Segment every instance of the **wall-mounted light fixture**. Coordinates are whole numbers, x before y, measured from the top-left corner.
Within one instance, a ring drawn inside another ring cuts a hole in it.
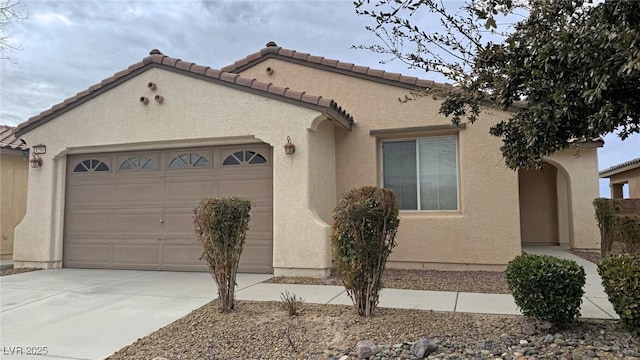
[[[291,140],[289,136],[287,136],[287,142],[284,146],[285,151],[286,155],[292,155],[295,151],[295,146],[292,142],[291,144]]]
[[[32,168],[38,168],[42,166],[42,159],[35,153],[34,153],[29,161]]]

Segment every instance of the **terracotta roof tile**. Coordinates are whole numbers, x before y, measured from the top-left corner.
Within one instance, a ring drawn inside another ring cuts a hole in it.
[[[302,96],[306,93],[304,91],[300,91],[294,90],[287,88],[284,95],[289,98],[291,98],[297,100],[301,100]]]
[[[278,86],[272,84],[269,88],[268,91],[270,93],[283,96],[285,95],[287,89],[289,89],[288,87],[284,87]]]
[[[57,116],[59,112],[64,111],[69,107],[93,93],[98,93],[104,86],[120,80],[126,76],[147,66],[170,67],[193,74],[202,75],[215,81],[230,84],[242,90],[267,94],[271,96],[278,96],[289,101],[299,101],[301,105],[307,104],[317,110],[321,111],[345,127],[350,128],[353,122],[353,118],[333,101],[322,97],[308,94],[304,92],[259,81],[255,79],[245,78],[236,73],[222,71],[184,61],[161,54],[157,50],[153,50],[151,55],[144,58],[142,62],[138,62],[119,72],[84,90],[56,105],[30,118],[15,129],[16,132],[25,132],[39,126],[40,121],[54,119],[48,115]],[[262,50],[260,54],[265,53],[277,53],[280,48],[270,47]],[[292,52],[292,56],[298,56],[306,59],[310,54]],[[320,56],[313,59],[319,63],[325,61]],[[252,58],[256,59],[260,57],[254,54]]]
[[[351,70],[352,71],[357,73],[366,74],[369,69],[369,67],[364,66],[354,65]]]
[[[190,71],[195,73],[205,75],[206,71],[210,68],[207,66],[205,66],[194,64],[195,65],[191,67]]]
[[[266,92],[268,92],[269,87],[273,84],[271,83],[267,83],[256,80],[252,84],[252,88],[258,90]]]
[[[338,69],[342,69],[351,71],[355,65],[352,63],[343,62],[339,62],[336,64],[336,68]]]
[[[385,79],[387,79],[393,81],[399,81],[401,76],[401,74],[400,73],[384,72],[385,73],[381,76]]]
[[[306,60],[313,63],[322,63],[322,61],[324,58],[325,57],[309,55]]]
[[[192,65],[194,65],[193,63],[180,60],[176,62],[175,67],[179,69],[189,71]]]
[[[129,71],[133,71],[144,66],[147,62],[143,61],[141,61],[131,65],[127,68]],[[152,61],[149,58],[149,62]]]
[[[16,137],[15,132],[15,128],[10,126],[4,125],[0,125],[0,148],[5,148],[17,150],[27,150],[27,146],[23,142],[22,140]]]
[[[306,94],[308,93],[303,93],[301,97],[301,101],[302,101],[313,104],[317,104],[320,98],[320,97],[314,95]]]
[[[163,56],[162,62],[160,62],[164,65],[168,65],[174,67],[175,67],[176,63],[181,60],[179,59],[166,56]],[[153,55],[156,56],[158,55]]]
[[[284,49],[279,49],[281,50],[277,53],[280,55],[289,57],[293,57],[293,56],[295,52],[294,50]]]
[[[400,82],[408,84],[415,85],[418,79],[417,77],[407,76],[401,75],[399,79],[397,80]]]
[[[235,78],[235,83],[246,87],[252,87],[252,83],[257,80],[254,79],[252,78],[239,77],[239,76]]]
[[[237,79],[240,75],[233,73],[226,72],[222,72],[220,75],[220,80],[226,81],[231,83],[235,83],[236,77]]]
[[[376,77],[381,78],[382,78],[385,72],[384,70],[380,70],[368,68],[367,75]]]
[[[220,70],[212,69],[214,68],[210,68],[205,71],[205,75],[212,78],[219,79],[222,72]]]
[[[306,61],[309,56],[309,54],[308,53],[304,53],[295,51],[294,50],[292,58],[304,60]]]
[[[434,83],[434,82],[430,80],[418,79],[416,82],[416,86],[424,88],[429,88],[433,87]]]

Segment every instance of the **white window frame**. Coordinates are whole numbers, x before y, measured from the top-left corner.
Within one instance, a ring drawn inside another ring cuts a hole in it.
[[[400,209],[401,212],[440,213],[460,213],[460,182],[459,151],[459,137],[456,135],[435,135],[433,136],[407,137],[399,138],[390,138],[382,140],[379,143],[378,149],[379,155],[379,173],[381,186],[384,187],[384,157],[383,144],[389,142],[402,142],[415,141],[416,145],[416,158],[417,202],[417,207],[419,208],[421,204],[420,179],[420,168],[419,145],[418,141],[422,139],[445,138],[454,138],[456,143],[456,195],[456,210],[425,210],[419,209],[415,210],[409,209]]]

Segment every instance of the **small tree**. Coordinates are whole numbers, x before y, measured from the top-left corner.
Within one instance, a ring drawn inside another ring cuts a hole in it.
[[[332,238],[332,248],[335,267],[347,291],[357,308],[358,315],[366,317],[372,315],[378,303],[379,291],[382,287],[382,276],[388,256],[396,245],[395,238],[399,224],[398,214],[399,210],[394,191],[371,186],[366,186],[352,190],[345,194],[340,202],[334,210],[334,220]]]
[[[596,198],[593,202],[595,210],[595,217],[600,230],[601,238],[601,255],[602,257],[606,256],[607,252],[611,251],[613,242],[615,239],[615,217],[620,211],[620,206],[616,200],[603,198]]]
[[[194,212],[194,222],[198,239],[204,249],[201,259],[207,262],[211,273],[218,285],[218,294],[221,301],[222,312],[228,312],[234,308],[234,294],[237,270],[245,239],[248,228],[250,218],[251,202],[246,199],[235,197],[203,199]]]

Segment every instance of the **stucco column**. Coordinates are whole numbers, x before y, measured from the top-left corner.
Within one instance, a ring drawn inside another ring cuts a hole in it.
[[[304,276],[322,278],[329,276],[331,261],[329,236],[332,228],[328,222],[330,210],[335,204],[335,151],[333,125],[327,122],[318,126],[323,121],[320,119],[304,131],[298,131],[290,135],[296,149],[293,155],[285,155],[282,145],[274,144],[274,259],[273,263],[275,276]]]
[[[15,229],[15,235],[13,259],[15,268],[25,267],[57,268],[62,266],[62,230],[64,214],[63,204],[64,194],[64,175],[65,161],[55,158],[49,154],[56,149],[48,149],[48,153],[40,156],[43,161],[41,168],[30,168],[28,180],[27,210],[24,219]],[[39,143],[35,140],[28,143]]]

